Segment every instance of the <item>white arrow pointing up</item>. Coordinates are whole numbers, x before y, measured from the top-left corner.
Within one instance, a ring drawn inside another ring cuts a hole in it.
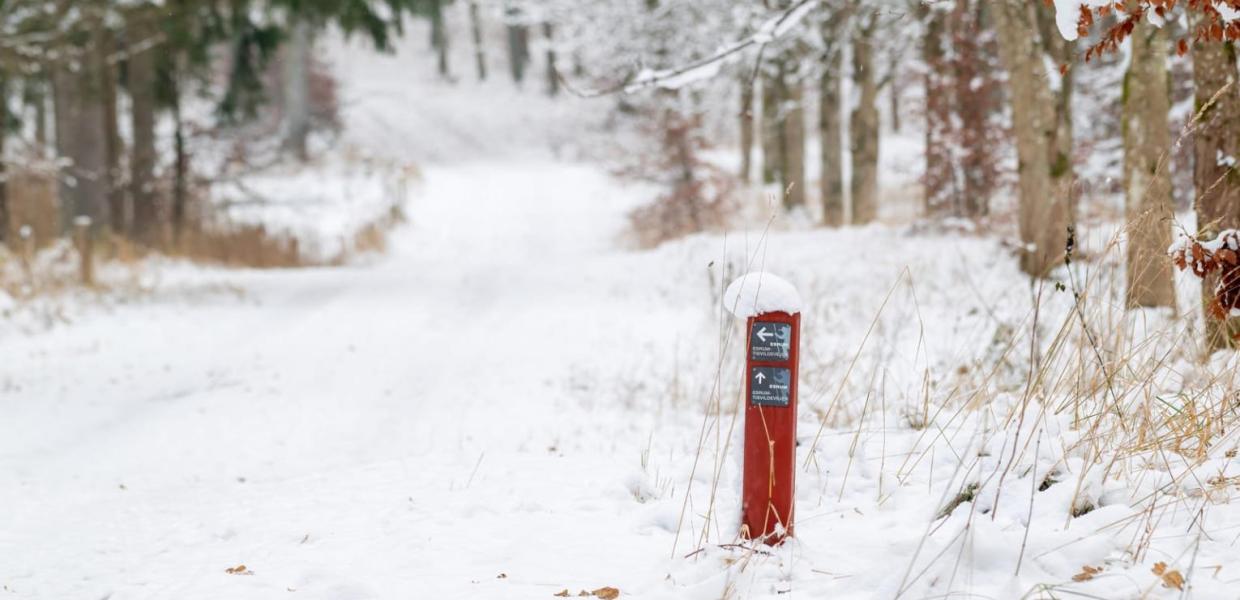
[[[761,327],[756,335],[764,344],[767,340],[767,339],[771,334],[767,331],[765,327]]]
[[[755,378],[759,384],[763,383],[764,380],[766,376],[762,372],[758,372],[755,376]]]

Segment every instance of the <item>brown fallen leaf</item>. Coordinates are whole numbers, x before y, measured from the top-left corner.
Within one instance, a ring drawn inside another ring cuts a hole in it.
[[[561,591],[554,594],[553,595],[557,597],[569,597],[570,593],[568,589],[566,588]]]
[[[620,590],[613,587],[602,587],[592,591],[591,594],[601,600],[614,600],[620,596]]]
[[[1182,574],[1177,570],[1168,570],[1165,562],[1159,561],[1153,565],[1152,572],[1157,575],[1162,579],[1164,587],[1173,588],[1182,590],[1185,580]]]
[[[246,575],[252,575],[254,571],[251,571],[243,564],[233,567],[225,569],[225,572],[229,574]]]
[[[1103,569],[1100,567],[1094,567],[1086,565],[1082,567],[1082,571],[1072,577],[1073,581],[1081,582],[1093,579],[1096,574],[1101,573]]]

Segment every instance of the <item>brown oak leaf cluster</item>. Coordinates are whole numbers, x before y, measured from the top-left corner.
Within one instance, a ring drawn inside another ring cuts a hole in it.
[[[1114,52],[1132,32],[1139,21],[1150,11],[1160,20],[1171,18],[1170,12],[1182,4],[1189,11],[1202,16],[1193,34],[1193,42],[1219,42],[1240,40],[1240,20],[1227,22],[1213,2],[1217,1],[1233,9],[1240,9],[1240,0],[1140,0],[1132,6],[1125,6],[1125,2],[1119,1],[1098,6],[1080,6],[1081,15],[1078,20],[1078,33],[1082,38],[1088,34],[1094,23],[1115,12],[1119,19],[1102,34],[1098,42],[1086,50],[1085,57],[1086,61],[1105,52]],[[1188,40],[1180,39],[1176,44],[1178,54],[1183,55],[1188,51]]]
[[[1240,233],[1235,230],[1223,231],[1214,241],[1205,242],[1194,240],[1187,240],[1172,247],[1171,256],[1176,266],[1182,270],[1190,270],[1195,275],[1202,278],[1217,271],[1220,275],[1214,297],[1209,305],[1210,314],[1219,319],[1225,319],[1233,309],[1240,309]]]

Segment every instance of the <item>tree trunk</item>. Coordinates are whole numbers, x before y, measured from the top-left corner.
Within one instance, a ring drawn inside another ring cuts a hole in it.
[[[762,183],[769,184],[782,182],[784,169],[780,162],[782,155],[782,142],[780,138],[782,134],[781,111],[781,100],[778,95],[782,85],[778,81],[781,72],[769,65],[764,68],[761,85],[762,103],[760,134],[762,153]]]
[[[878,208],[879,115],[877,107],[877,85],[874,75],[872,42],[877,23],[877,12],[859,15],[853,38],[853,81],[859,92],[858,104],[851,114],[850,124],[852,176],[851,191],[854,224],[867,224],[877,219]]]
[[[8,240],[9,226],[9,216],[7,193],[7,159],[6,152],[7,128],[0,126],[0,246],[4,245]],[[7,107],[9,80],[6,75],[0,75],[0,124],[7,123],[9,119]]]
[[[48,92],[50,82],[45,74],[39,74],[38,79],[38,92],[32,100],[35,110],[35,152],[39,159],[46,158],[49,146],[48,117],[47,106],[49,101]]]
[[[479,6],[476,0],[471,0],[469,7],[472,35],[475,48],[475,55],[477,75],[480,81],[485,81],[487,77],[487,68]]]
[[[843,154],[840,112],[841,108],[841,89],[843,48],[839,38],[843,14],[836,14],[825,22],[822,31],[824,50],[822,70],[820,80],[819,133],[821,152],[820,194],[822,203],[824,224],[833,227],[841,226],[845,223],[844,205]]]
[[[519,85],[523,82],[526,65],[529,60],[528,43],[528,27],[522,21],[523,16],[518,8],[514,6],[509,6],[506,11],[508,23],[506,27],[507,31],[508,52],[510,71],[514,81]]]
[[[549,22],[543,22],[543,32],[547,46],[546,53],[546,66],[547,92],[549,96],[554,97],[559,94],[559,84],[558,73],[556,64],[557,58],[554,41],[554,26]]]
[[[1194,184],[1196,191],[1195,207],[1197,215],[1199,235],[1202,239],[1213,239],[1222,230],[1240,227],[1240,174],[1234,166],[1234,157],[1240,157],[1240,94],[1235,51],[1231,43],[1195,42],[1192,50],[1196,108],[1201,112],[1201,120],[1194,130]],[[1240,332],[1240,319],[1216,320],[1207,313],[1205,323],[1206,345],[1208,350],[1237,347],[1236,334]],[[1218,275],[1213,275],[1202,281],[1203,303],[1210,303],[1218,283]]]
[[[788,210],[806,206],[804,149],[805,141],[805,127],[803,105],[803,86],[799,71],[800,57],[797,51],[789,50],[780,64],[781,74],[779,80],[783,87],[779,95],[785,99],[781,122],[781,162],[784,168],[784,176],[781,182],[784,206]]]
[[[437,55],[437,66],[439,75],[444,78],[450,77],[448,57],[449,42],[443,14],[443,0],[429,0],[431,27],[431,44]]]
[[[101,51],[94,54],[100,76],[102,113],[105,138],[106,168],[104,174],[104,183],[107,193],[110,221],[99,225],[110,226],[112,231],[122,234],[128,234],[129,214],[121,169],[121,157],[124,151],[119,131],[117,97],[118,89],[116,65],[110,63],[108,59],[114,45],[110,34],[104,32],[96,37],[101,40]]]
[[[740,87],[740,100],[741,104],[739,116],[740,140],[740,156],[741,160],[739,174],[742,181],[749,183],[752,169],[752,153],[754,142],[754,121],[753,117],[754,99],[754,87],[751,80],[747,74],[742,72],[738,79]]]
[[[1052,133],[1050,152],[1051,176],[1054,193],[1067,199],[1067,221],[1070,226],[1075,223],[1076,201],[1072,184],[1075,178],[1072,157],[1073,150],[1072,99],[1074,87],[1075,63],[1075,44],[1064,39],[1060,33],[1056,24],[1054,12],[1049,5],[1033,7],[1044,51],[1059,69],[1050,76],[1059,76],[1058,93],[1054,94],[1054,111],[1055,127]]]
[[[957,214],[956,207],[959,203],[959,192],[956,179],[957,170],[951,150],[957,142],[953,137],[952,109],[954,104],[953,89],[949,83],[951,62],[945,57],[944,46],[947,36],[947,12],[924,3],[919,5],[925,27],[921,51],[926,70],[924,78],[925,126],[925,161],[923,213],[927,218],[937,218]]]
[[[1166,258],[1166,252],[1171,242],[1171,224],[1173,217],[1171,186],[1167,170],[1171,141],[1168,117],[1170,106],[1168,74],[1166,64],[1168,53],[1166,32],[1142,20],[1131,35],[1131,57],[1123,88],[1124,183],[1126,198],[1127,235],[1127,277],[1126,304],[1130,307],[1175,307],[1172,262]]]
[[[901,104],[901,93],[903,85],[899,73],[899,67],[902,57],[898,54],[893,54],[889,68],[889,107],[891,119],[891,124],[893,132],[900,133],[902,125]]]
[[[108,192],[106,182],[107,158],[103,105],[100,99],[101,83],[96,61],[87,60],[80,71],[75,73],[62,66],[56,69],[54,84],[57,153],[69,162],[62,171],[61,202],[62,231],[69,232],[75,217],[82,216],[89,217],[95,225],[108,222]]]
[[[1040,7],[1022,0],[997,0],[993,5],[1001,59],[1009,75],[1009,99],[1012,111],[1012,132],[1015,138],[1018,162],[1018,191],[1019,201],[1018,224],[1021,242],[1020,266],[1024,272],[1036,277],[1044,277],[1063,260],[1070,221],[1070,204],[1065,189],[1057,183],[1063,180],[1063,168],[1055,170],[1061,177],[1054,177],[1050,157],[1058,148],[1055,143],[1057,125],[1054,101],[1047,85],[1048,75],[1043,60],[1043,51],[1038,40],[1035,16],[1032,11]]]
[[[179,242],[185,227],[188,199],[188,158],[185,141],[184,124],[181,107],[180,85],[174,73],[172,82],[171,97],[171,110],[174,123],[174,180],[170,224],[173,241]]]
[[[154,187],[154,172],[156,160],[155,135],[156,87],[155,64],[155,50],[146,48],[131,56],[128,61],[128,90],[132,103],[131,110],[132,150],[130,156],[130,196],[132,200],[133,216],[132,230],[135,239],[144,244],[156,244],[159,240],[159,224],[161,220]],[[131,27],[137,40],[146,40],[155,33],[146,15],[136,17]]]
[[[283,149],[303,162],[308,160],[307,140],[311,128],[310,101],[310,74],[313,46],[311,24],[299,18],[292,26],[286,46],[283,74],[284,83],[283,96],[283,112],[284,124]]]
[[[996,52],[993,36],[988,36],[987,9],[991,6],[987,0],[957,0],[951,19],[951,43],[955,49],[954,90],[954,111],[960,130],[956,140],[960,148],[957,207],[959,215],[972,220],[989,214],[989,201],[998,185],[999,175],[996,127],[993,123],[994,115],[1002,113],[1001,98],[997,92],[1000,86],[991,58]]]

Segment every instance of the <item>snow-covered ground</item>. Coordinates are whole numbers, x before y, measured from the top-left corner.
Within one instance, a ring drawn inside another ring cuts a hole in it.
[[[168,266],[154,291],[135,304],[113,304],[40,331],[0,330],[0,598],[218,599],[535,598],[614,586],[624,598],[1114,598],[1235,597],[1240,512],[1231,502],[1240,483],[1234,418],[1234,356],[1202,365],[1185,349],[1124,333],[1177,331],[1194,325],[1152,312],[1100,321],[1112,298],[1090,299],[1089,322],[1119,324],[1086,337],[1072,319],[1073,290],[1031,287],[998,237],[921,232],[889,225],[829,230],[759,224],[729,233],[697,235],[644,252],[625,245],[626,212],[652,196],[556,149],[591,134],[539,98],[518,104],[508,92],[488,104],[514,102],[511,112],[478,114],[470,139],[440,137],[462,126],[454,101],[474,93],[463,87],[381,78],[398,63],[343,53],[349,144],[386,160],[416,162],[422,170],[386,256],[363,265],[283,271],[227,271]],[[739,395],[743,338],[719,299],[733,276],[764,269],[789,279],[804,299],[796,538],[773,550],[735,545],[739,513]],[[1115,365],[1154,353],[1164,366],[1155,377],[1133,368],[1091,378],[1093,348]],[[1137,433],[1124,420],[1092,415],[1099,397],[1137,422],[1163,424]],[[1077,264],[1078,279],[1113,276],[1115,260]],[[1029,332],[1035,329],[1044,360],[1059,361],[1052,375],[1031,366]],[[1083,232],[1086,249],[1102,247],[1109,232]],[[1181,307],[1193,307],[1193,282],[1184,280]]]

